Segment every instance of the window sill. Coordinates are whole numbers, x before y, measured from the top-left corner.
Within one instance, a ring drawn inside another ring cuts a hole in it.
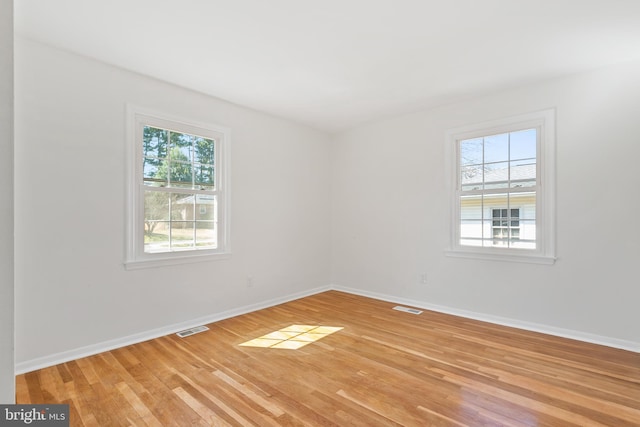
[[[125,261],[124,265],[126,270],[134,270],[150,268],[155,268],[169,266],[202,262],[225,260],[231,258],[231,253],[219,253],[215,254],[202,254],[192,255],[170,256],[162,256],[162,255],[148,259],[138,260],[133,260]]]
[[[553,265],[557,259],[551,256],[535,255],[522,255],[518,254],[496,253],[459,250],[448,250],[444,252],[446,256],[458,258],[464,258],[482,260],[497,261],[516,262],[536,264],[547,265]]]

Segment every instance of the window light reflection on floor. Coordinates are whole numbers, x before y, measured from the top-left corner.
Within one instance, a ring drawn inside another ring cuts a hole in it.
[[[241,344],[239,346],[268,348],[291,349],[298,349],[338,331],[344,329],[341,327],[303,325],[292,325]]]

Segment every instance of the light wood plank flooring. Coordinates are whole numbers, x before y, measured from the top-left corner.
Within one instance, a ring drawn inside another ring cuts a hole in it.
[[[17,403],[69,403],[72,425],[103,426],[188,426],[192,425],[251,426],[588,426],[640,426],[640,354],[513,329],[427,311],[417,315],[392,310],[394,304],[332,291],[208,325],[211,330],[185,338],[168,336],[18,376]],[[292,325],[327,326],[344,328],[296,350],[247,347],[239,344]]]

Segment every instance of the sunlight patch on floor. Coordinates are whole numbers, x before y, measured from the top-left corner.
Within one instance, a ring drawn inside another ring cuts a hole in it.
[[[252,347],[272,348],[287,349],[298,349],[343,329],[342,327],[303,325],[292,325],[241,344],[239,346]]]

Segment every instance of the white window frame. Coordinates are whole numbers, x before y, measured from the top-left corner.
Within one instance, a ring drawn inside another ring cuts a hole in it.
[[[230,257],[230,182],[229,175],[230,155],[229,151],[230,141],[230,128],[181,118],[132,105],[127,105],[126,112],[127,131],[126,140],[127,165],[126,248],[125,268],[128,270],[224,259]],[[218,208],[217,219],[217,237],[218,247],[214,249],[204,249],[184,250],[172,252],[144,253],[144,197],[142,131],[146,125],[214,139],[216,143],[215,152],[215,188]]]
[[[555,214],[556,204],[555,179],[556,169],[555,128],[555,109],[545,110],[451,129],[446,132],[446,167],[448,192],[450,203],[450,228],[449,247],[445,252],[446,256],[490,260],[523,262],[541,264],[552,264],[556,261],[555,244]],[[459,141],[521,130],[536,128],[538,136],[536,166],[537,170],[535,191],[536,195],[536,249],[499,248],[489,247],[466,246],[460,244],[461,215],[460,208],[461,185],[459,168],[460,162]]]

